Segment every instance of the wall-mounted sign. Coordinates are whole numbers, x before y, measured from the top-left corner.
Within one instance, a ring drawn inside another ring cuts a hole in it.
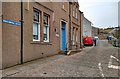
[[[59,34],[56,34],[57,37],[59,37]]]
[[[2,22],[14,25],[19,26],[21,26],[21,23],[20,22],[16,22],[9,20],[4,20],[6,19],[2,20]]]

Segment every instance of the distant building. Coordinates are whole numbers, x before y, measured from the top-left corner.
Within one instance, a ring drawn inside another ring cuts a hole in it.
[[[99,28],[92,26],[92,36],[96,36],[97,35],[98,37]]]
[[[89,36],[90,38],[92,35],[92,28],[91,23],[87,18],[83,17],[83,37]]]

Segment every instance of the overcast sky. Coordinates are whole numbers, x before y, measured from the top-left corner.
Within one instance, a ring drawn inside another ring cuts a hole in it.
[[[95,27],[105,28],[111,26],[118,26],[118,1],[120,0],[78,0],[80,7],[80,9],[83,13],[84,11],[84,16],[89,20],[92,22]]]

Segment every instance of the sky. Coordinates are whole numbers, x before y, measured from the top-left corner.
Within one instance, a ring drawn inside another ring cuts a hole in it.
[[[101,28],[114,27],[118,26],[118,4],[119,0],[78,0],[80,6],[80,10],[83,12],[85,17],[93,23],[93,26]]]

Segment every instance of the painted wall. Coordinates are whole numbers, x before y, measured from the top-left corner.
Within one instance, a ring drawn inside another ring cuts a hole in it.
[[[92,34],[92,29],[91,22],[89,20],[84,17],[83,22],[83,37],[88,36],[90,36],[91,38]]]
[[[83,24],[84,14],[81,14],[81,43],[83,46]]]

